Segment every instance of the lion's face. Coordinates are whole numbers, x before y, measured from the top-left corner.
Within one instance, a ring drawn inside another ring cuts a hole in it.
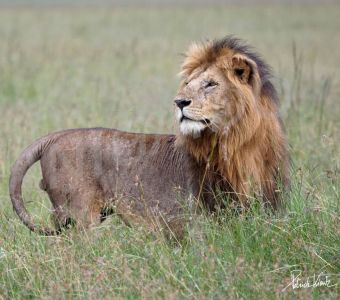
[[[209,128],[214,131],[217,131],[223,125],[224,121],[227,117],[228,111],[228,106],[225,97],[227,90],[230,86],[226,80],[224,75],[216,66],[212,66],[203,72],[196,71],[182,82],[178,93],[175,102],[177,106],[176,110],[176,114],[179,124],[181,133],[185,135],[199,136],[204,129]]]
[[[228,55],[228,53],[208,65],[198,65],[189,72],[184,72],[184,77],[177,94],[175,98],[177,120],[179,124],[180,132],[184,135],[198,137],[205,130],[216,132],[222,131],[231,124],[231,123],[244,107],[241,102],[242,94],[247,93],[253,94],[253,86],[251,83],[251,78],[255,73],[253,62],[244,57],[237,55]]]

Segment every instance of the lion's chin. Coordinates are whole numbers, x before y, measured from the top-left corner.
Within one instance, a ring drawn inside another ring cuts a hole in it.
[[[197,121],[185,119],[180,123],[180,131],[183,135],[190,136],[196,138],[200,137],[202,131],[206,128],[206,124],[205,124],[200,121]]]

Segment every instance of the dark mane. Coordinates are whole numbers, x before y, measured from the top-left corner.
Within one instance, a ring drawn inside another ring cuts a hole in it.
[[[280,200],[279,192],[281,183],[277,182],[277,178],[282,178],[283,186],[287,186],[289,181],[289,163],[286,138],[279,115],[276,90],[271,82],[272,76],[271,69],[261,56],[250,46],[242,40],[231,36],[227,36],[221,39],[207,41],[199,43],[193,43],[188,49],[182,68],[183,81],[179,93],[180,97],[192,100],[192,110],[197,109],[203,116],[216,114],[221,120],[216,131],[210,130],[203,131],[199,138],[183,134],[179,136],[180,141],[194,158],[199,163],[205,164],[205,168],[209,168],[207,174],[209,184],[216,184],[219,190],[229,192],[242,202],[250,201],[249,195],[262,195],[264,201],[275,207],[279,204]],[[212,95],[204,105],[200,103],[200,92],[190,87],[186,88],[186,81],[194,80],[205,72],[210,73],[219,72],[224,79],[223,95],[218,95],[216,101],[219,105],[209,102],[215,100]],[[238,74],[239,70],[247,73],[246,80],[239,80]],[[218,113],[224,109],[225,113]],[[229,105],[225,105],[227,101]]]
[[[213,40],[212,51],[218,54],[221,50],[226,48],[231,49],[248,57],[256,62],[261,80],[264,83],[272,78],[272,70],[271,68],[258,53],[256,53],[255,49],[244,41],[231,35],[229,35],[221,39]]]
[[[217,39],[213,41],[211,49],[215,53],[216,57],[223,49],[231,49],[252,59],[257,65],[262,84],[262,93],[267,95],[276,102],[278,101],[277,93],[271,81],[273,77],[271,68],[264,60],[255,50],[254,47],[249,45],[244,41],[231,35],[229,35],[221,39]]]

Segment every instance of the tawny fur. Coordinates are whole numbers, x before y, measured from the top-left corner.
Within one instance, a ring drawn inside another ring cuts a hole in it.
[[[192,209],[192,199],[196,199],[213,211],[219,203],[214,195],[216,190],[226,193],[239,204],[246,206],[255,195],[274,208],[278,205],[282,188],[288,187],[289,175],[289,164],[286,138],[279,118],[276,91],[271,83],[269,69],[262,59],[236,39],[228,37],[221,40],[193,45],[188,52],[182,68],[183,79],[176,97],[177,110],[176,114],[181,132],[177,135],[138,134],[103,128],[75,129],[52,134],[38,140],[25,149],[13,166],[10,181],[10,194],[13,206],[22,221],[30,230],[47,235],[59,233],[72,219],[78,225],[86,227],[100,223],[109,213],[116,212],[128,224],[145,224],[151,227],[155,224],[167,229],[177,237],[181,236],[187,219],[185,207]],[[21,190],[23,179],[30,166],[40,160],[43,178],[40,185],[48,194],[52,203],[56,230],[38,227],[25,208]]]

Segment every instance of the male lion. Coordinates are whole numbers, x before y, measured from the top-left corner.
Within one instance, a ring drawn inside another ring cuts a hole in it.
[[[184,207],[195,207],[197,202],[212,211],[218,203],[215,192],[226,194],[240,205],[246,206],[254,196],[259,197],[267,204],[275,208],[279,201],[278,193],[288,184],[288,159],[286,138],[278,115],[277,98],[276,92],[270,80],[269,68],[263,60],[237,39],[230,37],[206,43],[192,45],[187,53],[182,68],[183,79],[175,100],[177,117],[180,131],[178,135],[139,134],[101,128],[68,130],[48,135],[36,141],[24,151],[13,166],[10,182],[10,196],[15,210],[25,225],[31,230],[47,235],[56,234],[71,221],[86,227],[97,224],[113,211],[120,215],[127,224],[140,223],[165,227],[176,235],[180,235],[185,221]],[[47,192],[52,203],[56,231],[36,226],[24,206],[21,189],[23,178],[29,167],[39,160],[41,164],[42,174],[41,188]]]

